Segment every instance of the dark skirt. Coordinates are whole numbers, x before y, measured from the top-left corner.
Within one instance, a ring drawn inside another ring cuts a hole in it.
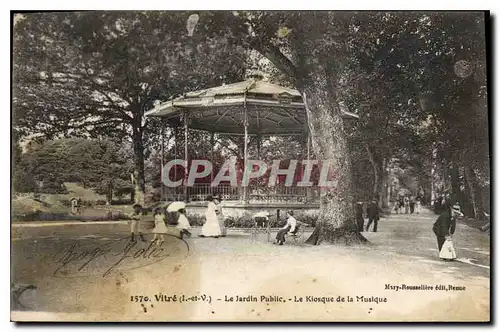
[[[279,230],[277,234],[276,239],[279,242],[285,242],[285,235],[290,231],[291,227],[292,226],[288,226],[287,228]]]

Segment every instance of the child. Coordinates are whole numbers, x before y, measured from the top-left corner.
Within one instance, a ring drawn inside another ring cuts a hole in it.
[[[165,215],[163,214],[163,210],[160,208],[156,208],[153,213],[154,216],[155,226],[153,230],[154,235],[152,241],[152,242],[159,241],[160,245],[164,242],[165,238],[165,233],[167,233],[167,230],[165,222]]]
[[[189,221],[186,216],[186,212],[185,209],[182,209],[178,210],[178,212],[179,214],[176,227],[180,229],[181,229],[181,238],[183,234],[189,237],[191,236],[191,233],[187,230],[191,229],[191,227]]]
[[[396,214],[399,214],[400,212],[400,204],[399,200],[396,200],[394,203],[394,210]]]
[[[143,236],[143,235],[140,230],[140,226],[141,218],[143,214],[143,209],[141,205],[136,203],[133,207],[134,211],[129,215],[132,220],[131,221],[131,241],[135,241],[135,233],[138,232],[140,237],[142,241],[146,241]]]
[[[227,235],[227,230],[225,226],[224,220],[224,216],[223,216],[220,204],[221,202],[221,198],[219,197],[214,200],[214,202],[216,205],[216,211],[217,217],[221,231],[221,236],[224,237]]]

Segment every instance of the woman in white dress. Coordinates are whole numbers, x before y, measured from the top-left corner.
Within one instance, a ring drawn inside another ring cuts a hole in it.
[[[219,238],[222,234],[219,222],[217,216],[217,207],[212,196],[208,196],[206,200],[209,202],[207,208],[205,215],[206,217],[206,221],[202,228],[200,235],[202,237],[212,237]]]

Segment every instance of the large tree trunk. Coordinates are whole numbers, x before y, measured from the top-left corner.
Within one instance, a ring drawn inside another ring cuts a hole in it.
[[[458,166],[454,163],[450,171],[451,189],[452,193],[451,194],[451,200],[450,204],[454,204],[457,202],[461,203],[460,181],[460,174]]]
[[[382,192],[381,207],[386,208],[390,207],[389,206],[390,198],[390,193],[389,186],[390,188],[389,180],[389,176],[387,168],[387,162],[386,158],[384,158],[382,164],[382,179],[381,183],[382,189],[381,187]]]
[[[134,180],[134,199],[136,204],[144,205],[145,187],[144,164],[144,156],[143,133],[142,129],[139,123],[139,125],[133,127],[133,131],[132,138],[133,142],[134,158],[134,170],[133,174]]]
[[[370,199],[374,199],[378,196],[379,192],[379,171],[378,166],[375,160],[374,155],[368,145],[366,145],[365,148],[367,152],[368,158],[372,167],[373,171],[373,181],[372,198]]]
[[[347,243],[351,240],[360,241],[367,241],[357,231],[354,215],[354,201],[353,197],[350,158],[339,105],[341,77],[348,57],[346,45],[344,41],[349,28],[346,20],[342,20],[342,15],[331,12],[297,14],[293,30],[293,35],[290,39],[290,59],[286,56],[272,43],[257,39],[252,42],[252,46],[272,61],[276,67],[290,78],[302,95],[305,106],[313,150],[318,159],[330,164],[327,180],[335,180],[335,186],[321,189],[320,210],[315,230],[306,242],[315,245],[323,241],[335,242],[341,239]],[[334,55],[325,45],[325,37],[329,34],[340,41]],[[317,24],[318,20],[325,24]]]
[[[472,216],[477,219],[478,209],[477,198],[478,196],[476,190],[476,182],[477,182],[475,177],[474,170],[470,167],[465,166],[465,169],[466,181],[468,185],[472,206]]]
[[[325,71],[321,72],[321,67],[318,64],[316,72],[310,74],[311,81],[300,87],[306,107],[309,128],[312,140],[312,145],[315,155],[324,162],[329,162],[328,181],[334,181],[335,185],[321,189],[320,210],[315,230],[306,242],[315,245],[319,244],[323,241],[332,242],[342,239],[348,240],[354,238],[358,238],[356,232],[356,225],[354,221],[353,201],[351,183],[351,171],[350,158],[339,105],[335,94],[330,91]]]
[[[113,182],[111,179],[108,185],[106,196],[106,203],[107,205],[111,205],[112,204],[113,194]]]

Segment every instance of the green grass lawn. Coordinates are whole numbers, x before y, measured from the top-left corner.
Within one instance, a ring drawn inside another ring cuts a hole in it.
[[[26,193],[12,198],[12,214],[15,220],[17,216],[24,216],[38,213],[45,216],[54,215],[54,220],[59,220],[66,215],[72,219],[71,210],[64,202],[68,202],[71,198],[76,197],[80,198],[84,201],[91,202],[105,201],[105,196],[97,194],[90,188],[85,188],[76,183],[64,183],[68,190],[68,194],[40,194],[38,199],[35,199],[34,193]],[[82,210],[82,218],[105,218],[110,212],[114,215],[131,213],[133,208],[129,205],[115,205],[111,206],[105,205],[94,205],[92,206],[85,206]]]

